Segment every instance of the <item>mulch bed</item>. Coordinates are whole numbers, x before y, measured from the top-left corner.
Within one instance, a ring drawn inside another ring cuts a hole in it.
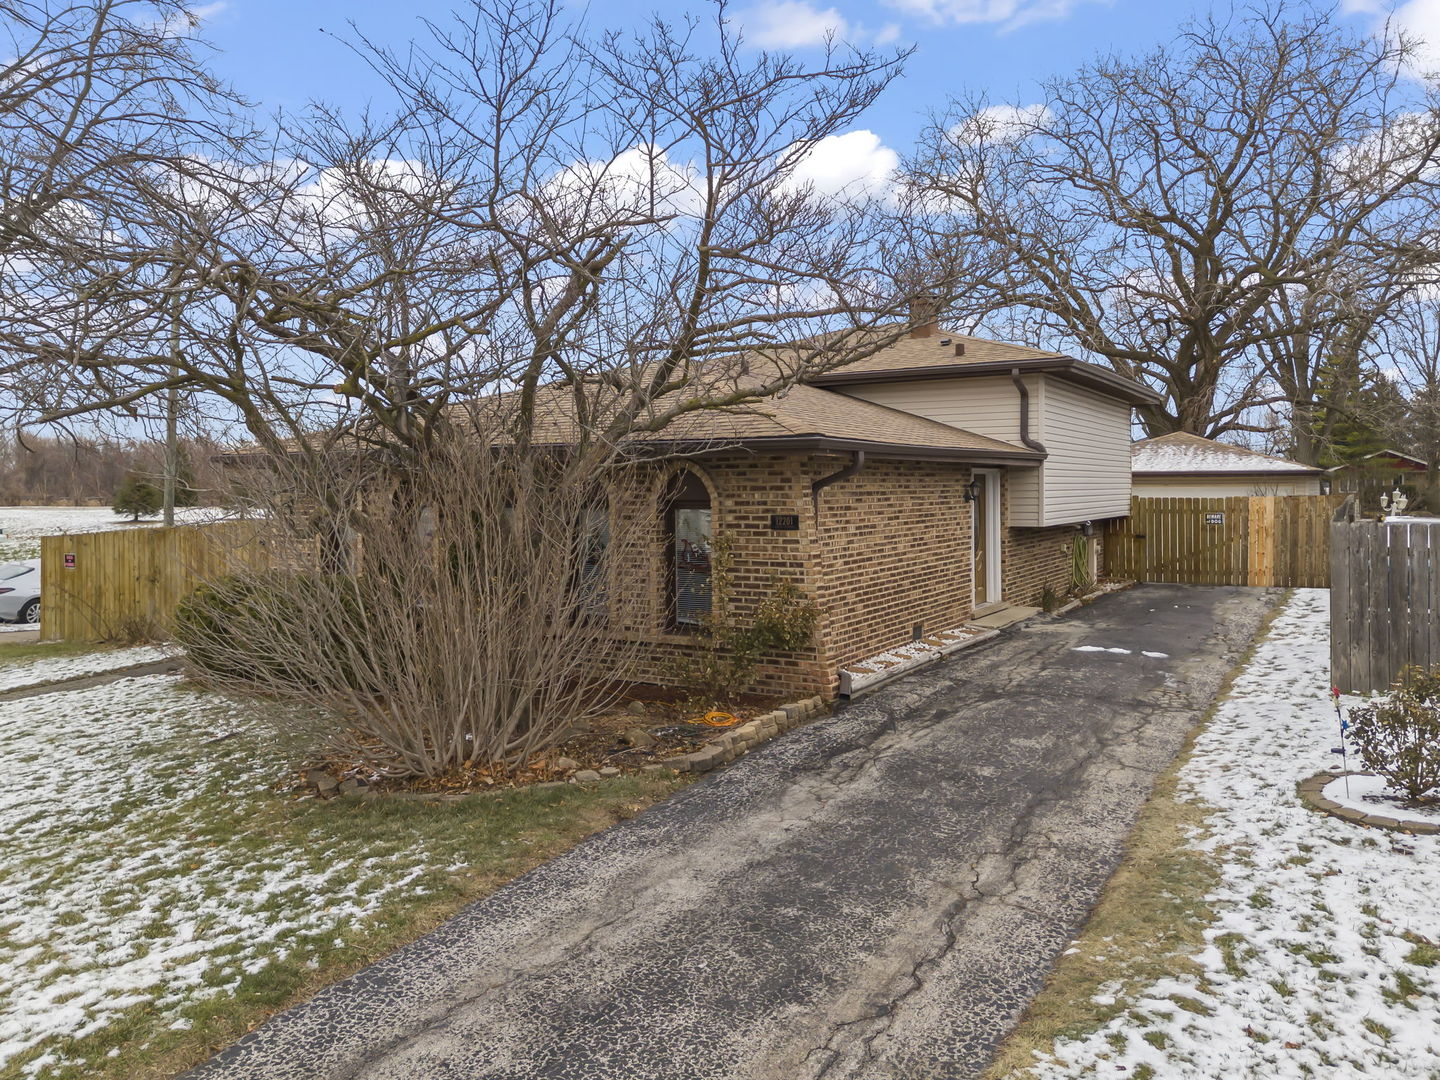
[[[640,773],[645,766],[663,765],[667,759],[689,754],[740,723],[769,712],[784,702],[784,698],[748,696],[724,710],[738,718],[738,724],[715,726],[698,721],[706,712],[683,701],[678,693],[651,686],[626,687],[614,708],[574,725],[560,743],[524,764],[486,763],[459,768],[439,777],[402,780],[370,777],[365,769],[352,762],[331,761],[300,771],[300,787],[313,788],[317,772],[327,774],[339,782],[354,781],[377,792],[428,792],[454,794],[569,780],[576,772],[618,769],[620,775]]]

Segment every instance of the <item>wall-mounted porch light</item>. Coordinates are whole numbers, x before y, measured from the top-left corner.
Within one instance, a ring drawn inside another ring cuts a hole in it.
[[[973,479],[962,487],[962,497],[964,502],[969,503],[974,502],[978,499],[979,487],[979,482],[978,478],[971,478]]]

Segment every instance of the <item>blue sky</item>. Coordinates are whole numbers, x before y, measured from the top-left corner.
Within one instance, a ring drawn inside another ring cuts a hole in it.
[[[858,126],[874,133],[873,147],[909,148],[930,110],[941,107],[950,95],[980,89],[998,101],[1032,101],[1036,81],[1050,74],[1065,73],[1103,50],[1142,51],[1171,37],[1186,17],[1213,7],[1202,0],[904,0],[740,0],[730,12],[746,29],[747,40],[806,54],[829,26],[849,40],[919,45],[903,77]],[[204,17],[204,36],[216,46],[215,68],[249,97],[271,107],[298,108],[314,97],[347,107],[361,107],[374,91],[374,76],[329,32],[347,34],[350,20],[372,39],[398,45],[422,33],[420,18],[443,20],[451,8],[451,0],[220,0],[197,9]],[[691,0],[661,4],[645,0],[595,0],[587,6],[592,27],[622,28],[637,26],[658,9],[672,22],[689,12],[710,17],[712,5]],[[1367,32],[1392,13],[1384,0],[1344,0],[1333,17]],[[1421,34],[1440,25],[1440,0],[1409,0],[1391,16]]]

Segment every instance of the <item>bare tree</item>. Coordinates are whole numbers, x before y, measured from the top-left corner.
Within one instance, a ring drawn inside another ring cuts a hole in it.
[[[138,165],[163,160],[185,142],[214,134],[204,113],[229,97],[198,61],[189,34],[197,25],[184,5],[166,0],[84,0],[72,3],[0,1],[0,28],[6,60],[0,67],[0,192],[0,253],[44,256],[52,247],[72,248],[100,235],[95,228],[112,215],[100,209],[105,202],[123,207],[128,196],[126,179]]]
[[[161,286],[177,277],[179,257],[172,235],[155,230],[147,189],[157,175],[202,174],[249,135],[239,122],[244,104],[210,75],[204,64],[204,45],[194,37],[199,22],[181,2],[139,0],[2,0],[0,11],[5,60],[0,67],[0,231],[0,407],[14,424],[22,453],[30,438],[23,426],[66,397],[77,359],[101,352],[113,359],[173,353],[162,329],[176,294]],[[126,443],[142,433],[134,401],[126,401],[114,415],[63,434],[78,447],[105,440]],[[167,474],[179,467],[172,455]]]
[[[322,729],[383,772],[433,774],[475,757],[514,759],[532,753],[588,707],[625,676],[637,642],[593,613],[595,524],[656,459],[723,444],[698,418],[754,407],[803,377],[872,353],[902,335],[908,298],[948,288],[946,261],[923,259],[892,193],[817,191],[805,168],[818,143],[848,128],[896,74],[903,58],[834,48],[816,65],[746,49],[725,17],[675,28],[656,22],[633,40],[566,24],[561,3],[470,3],[403,52],[353,40],[395,99],[394,112],[350,118],[318,107],[281,125],[267,154],[251,139],[227,157],[165,163],[133,178],[144,205],[129,228],[163,260],[114,269],[108,303],[87,322],[48,323],[31,347],[35,374],[17,390],[30,413],[49,423],[88,423],[126,409],[145,413],[170,388],[246,431],[256,451],[233,459],[262,518],[266,547],[297,561],[283,589],[243,574],[213,592],[214,620],[193,612],[184,635],[195,663],[212,677],[308,704],[326,717]],[[52,273],[52,289],[81,305],[90,269],[77,263]],[[612,563],[644,532],[633,525],[607,548]],[[151,303],[114,304],[126,288]],[[178,324],[181,348],[164,347]]]
[[[961,312],[973,319],[1001,320],[1037,343],[1075,346],[1165,393],[1165,402],[1139,411],[1149,435],[1181,430],[1207,435],[1256,429],[1249,411],[1267,404],[1313,405],[1311,375],[1329,344],[1366,337],[1412,275],[1433,262],[1431,190],[1440,149],[1440,130],[1428,95],[1417,99],[1399,73],[1410,43],[1352,38],[1320,12],[1298,15],[1279,4],[1238,17],[1204,20],[1185,28],[1175,43],[1138,59],[1105,57],[1071,77],[1047,82],[1041,103],[1025,107],[967,102],[936,124],[914,169],[914,182],[949,219],[955,244],[984,245],[1003,259],[1005,270],[964,290]]]
[[[1386,417],[1383,422],[1396,448],[1425,460],[1427,467],[1421,507],[1433,513],[1440,512],[1440,307],[1433,288],[1413,293],[1387,322],[1372,348],[1372,360],[1390,370],[1406,397],[1408,406],[1403,415]]]
[[[523,442],[536,389],[558,379],[579,388],[580,436],[603,458],[632,430],[658,430],[684,412],[757,400],[812,371],[848,361],[893,341],[903,300],[931,283],[896,279],[893,266],[921,264],[901,250],[906,234],[887,199],[836,200],[811,191],[795,174],[817,143],[848,126],[895,75],[901,58],[838,51],[814,68],[784,57],[744,53],[722,12],[702,52],[698,25],[678,31],[657,22],[640,40],[588,37],[562,23],[560,4],[475,4],[400,55],[360,39],[355,45],[399,97],[395,116],[352,120],[320,109],[283,131],[282,149],[268,160],[146,180],[148,232],[173,235],[176,273],[160,281],[150,267],[132,274],[134,292],[184,297],[186,349],[115,349],[123,333],[46,335],[62,362],[38,376],[41,419],[54,422],[135,405],[174,385],[220,404],[262,444],[311,443],[318,433],[370,433],[390,447],[422,448],[450,404],[507,389],[521,394],[515,436]],[[612,390],[602,417],[589,399],[598,377]],[[130,321],[126,329],[155,336],[160,323]],[[748,359],[771,346],[764,366]]]

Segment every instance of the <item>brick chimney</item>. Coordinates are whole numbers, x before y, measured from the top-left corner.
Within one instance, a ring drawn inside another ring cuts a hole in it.
[[[926,338],[938,335],[939,329],[938,319],[939,313],[939,299],[932,295],[921,295],[912,299],[909,306],[910,337],[915,338]]]

